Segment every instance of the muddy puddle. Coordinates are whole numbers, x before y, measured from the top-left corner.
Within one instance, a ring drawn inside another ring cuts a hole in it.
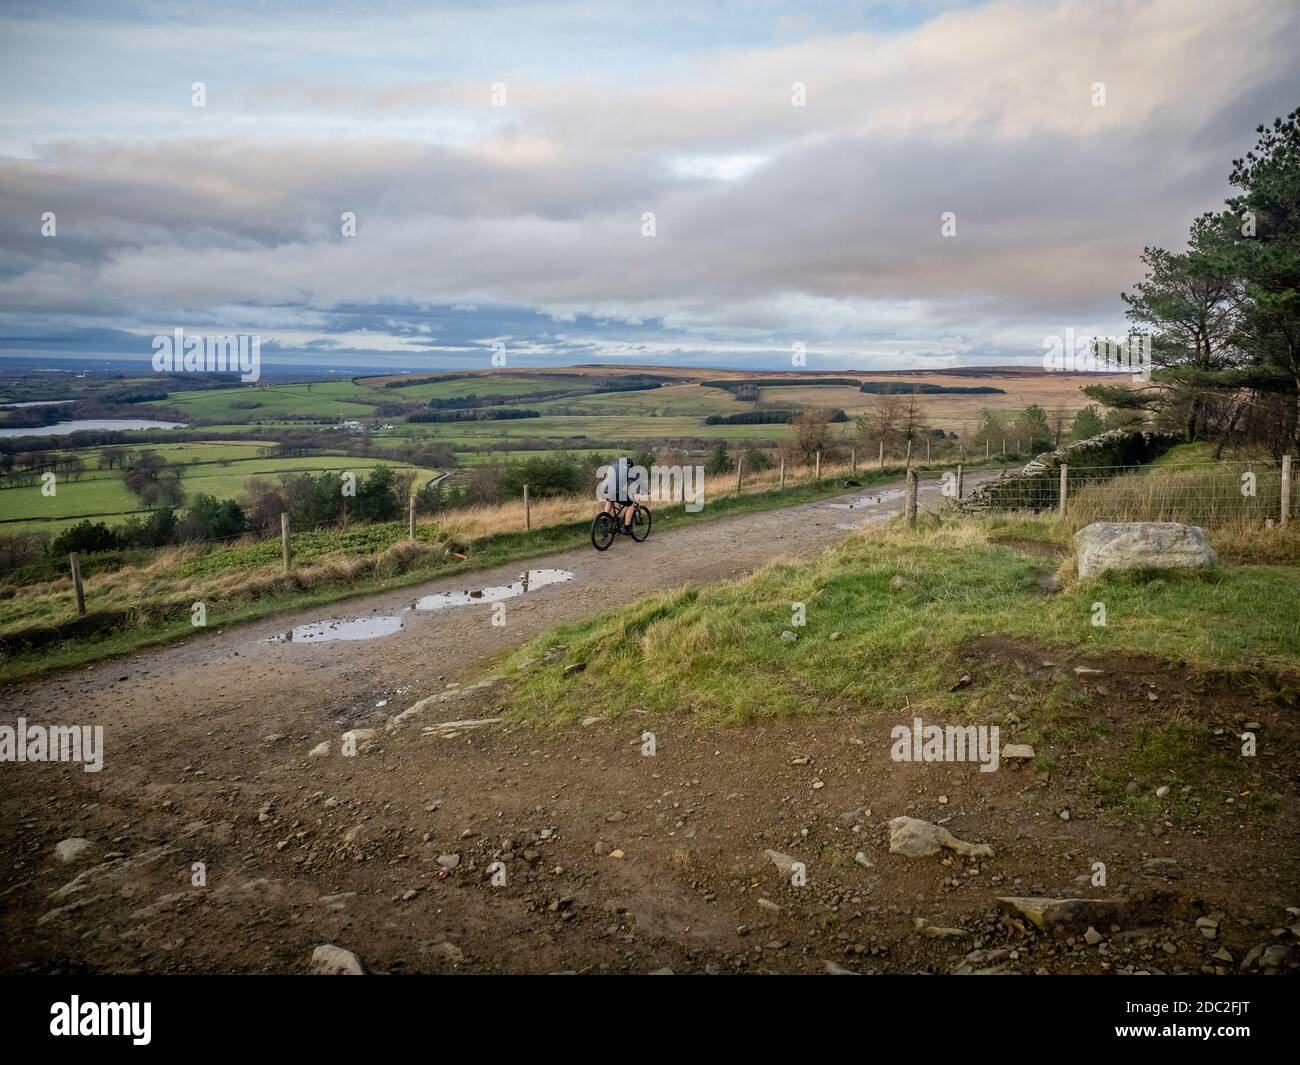
[[[519,596],[555,584],[572,581],[575,575],[569,571],[557,569],[533,569],[521,574],[510,584],[429,595],[418,598],[406,611],[434,611],[451,607],[494,602]],[[391,635],[403,629],[403,618],[397,615],[379,616],[350,619],[330,619],[298,626],[289,632],[270,637],[266,643],[313,643],[369,640]]]
[[[420,611],[430,611],[481,603],[490,603],[519,596],[553,584],[568,582],[574,579],[573,572],[556,569],[538,569],[527,571],[510,584],[422,596],[414,602],[414,609]]]
[[[366,640],[390,635],[402,628],[402,619],[398,616],[376,616],[367,618],[349,619],[333,619],[297,626],[288,633],[272,637],[268,642],[316,643],[321,642]]]
[[[849,501],[825,504],[828,508],[840,510],[861,510],[869,507],[903,498],[905,492],[901,489],[892,489],[874,493],[868,493],[855,497]]]

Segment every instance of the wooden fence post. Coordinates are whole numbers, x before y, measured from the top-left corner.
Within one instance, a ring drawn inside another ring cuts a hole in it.
[[[86,614],[84,592],[79,561],[79,552],[70,552],[69,557],[77,611],[79,616]]]
[[[851,468],[853,473],[856,474],[857,469],[856,452],[856,446],[851,449]]]
[[[820,480],[821,456],[821,449],[816,450],[815,475],[815,480]]]
[[[912,441],[909,437],[907,444],[905,459],[905,467],[910,470],[911,466]]]
[[[986,462],[990,457],[990,441],[986,436]]]
[[[409,538],[415,540],[416,512],[416,499],[413,492],[409,499]]]
[[[930,448],[931,450],[931,440],[929,436],[927,436],[926,441],[926,452],[925,461],[929,464],[931,457]]]
[[[882,437],[879,446],[879,466],[882,470],[884,466],[884,442]]]
[[[785,483],[785,458],[783,454],[780,460],[779,490],[783,490]]]
[[[1060,518],[1064,519],[1066,515],[1067,505],[1068,481],[1068,464],[1061,464],[1060,471],[1059,506],[1058,514]]]
[[[1001,448],[1003,459],[1006,455],[1006,439],[1002,437],[1002,443]]]
[[[523,486],[523,499],[525,526],[525,531],[531,531],[531,518],[529,488],[526,482]]]
[[[956,498],[959,502],[963,497],[963,466],[959,463],[956,468]]]
[[[291,562],[289,528],[289,515],[285,512],[281,513],[282,567],[283,573],[287,574],[290,570]]]
[[[906,472],[906,496],[905,511],[907,524],[911,528],[915,528],[917,519],[917,476],[915,471],[909,467]]]
[[[1291,479],[1292,457],[1289,453],[1282,457],[1281,484],[1281,505],[1280,522],[1281,528],[1286,529],[1290,523],[1291,499]]]
[[[739,455],[737,461],[736,495],[740,495],[742,483],[743,459],[743,455]]]

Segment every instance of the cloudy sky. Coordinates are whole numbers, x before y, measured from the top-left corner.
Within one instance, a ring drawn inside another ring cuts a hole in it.
[[[660,0],[653,4],[502,2],[410,3],[6,3],[0,7],[0,355],[150,355],[156,333],[260,333],[266,362],[452,368],[486,366],[498,341],[512,366],[596,361],[789,368],[792,345],[805,345],[809,369],[1041,362],[1044,338],[1066,331],[1114,335],[1124,325],[1118,293],[1136,279],[1143,245],[1180,246],[1193,215],[1222,204],[1230,162],[1253,144],[1255,126],[1300,104],[1300,5],[1288,0],[1199,0],[791,3]],[[56,235],[42,236],[44,213],[54,212]],[[944,212],[955,215],[955,235],[942,235]]]

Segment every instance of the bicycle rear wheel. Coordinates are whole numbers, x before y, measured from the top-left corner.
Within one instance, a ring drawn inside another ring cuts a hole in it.
[[[635,509],[631,525],[631,536],[638,543],[645,541],[650,532],[652,517],[648,508],[638,504]]]
[[[592,522],[591,529],[591,541],[595,550],[604,551],[611,545],[617,533],[616,525],[610,515],[602,512],[596,515]]]

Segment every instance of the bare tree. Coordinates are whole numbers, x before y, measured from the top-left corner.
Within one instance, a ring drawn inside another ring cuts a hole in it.
[[[900,426],[905,416],[903,397],[897,393],[888,392],[875,395],[868,410],[857,419],[856,428],[858,440],[865,448],[883,443],[887,451],[895,449],[900,438]]]
[[[817,451],[827,451],[831,445],[831,440],[828,413],[824,410],[812,410],[799,414],[792,423],[794,435],[785,441],[783,449],[788,459],[796,463],[813,464]]]
[[[922,433],[925,427],[922,420],[922,412],[917,399],[917,395],[915,391],[908,393],[907,402],[901,406],[901,428],[903,445],[914,443]]]

